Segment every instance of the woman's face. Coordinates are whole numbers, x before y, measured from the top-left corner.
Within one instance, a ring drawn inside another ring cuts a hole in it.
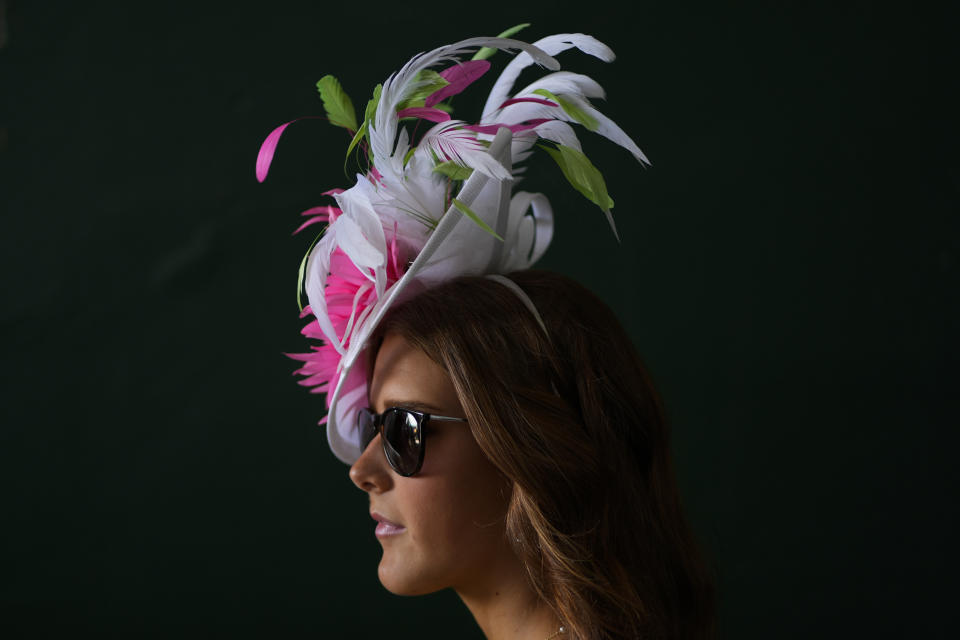
[[[412,477],[401,477],[387,464],[379,434],[350,469],[351,480],[369,495],[371,511],[401,527],[388,536],[391,526],[378,526],[383,553],[378,570],[379,579],[386,588],[395,594],[418,595],[450,587],[460,590],[484,575],[491,575],[514,558],[505,539],[505,516],[511,485],[486,458],[473,438],[468,423],[434,421],[425,429],[425,455],[422,470]],[[450,417],[464,417],[464,413],[447,372],[398,334],[388,333],[379,349],[369,389],[371,406],[378,414],[389,407],[398,406]]]

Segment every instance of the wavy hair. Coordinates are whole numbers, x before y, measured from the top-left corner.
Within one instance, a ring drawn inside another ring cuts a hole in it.
[[[715,584],[682,511],[669,450],[669,436],[662,403],[631,341],[609,308],[586,288],[559,274],[532,270],[508,274],[534,302],[547,328],[546,333],[515,293],[502,284],[483,277],[462,277],[428,290],[388,313],[373,340],[395,331],[443,367],[449,373],[475,438],[486,457],[513,482],[505,528],[512,546],[526,568],[530,585],[577,640],[636,638],[704,639],[715,636]]]

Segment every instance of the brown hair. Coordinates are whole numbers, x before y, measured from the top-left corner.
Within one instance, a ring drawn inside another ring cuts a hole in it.
[[[662,404],[630,340],[609,308],[587,289],[562,275],[530,270],[508,275],[527,293],[544,320],[547,334],[514,292],[502,284],[483,277],[460,278],[428,290],[388,313],[374,337],[396,331],[442,366],[451,377],[477,443],[494,465],[514,483],[505,525],[515,550],[526,566],[530,584],[568,629],[568,637],[584,640],[619,638],[709,638],[715,630],[715,585],[683,515],[670,457],[668,432]]]

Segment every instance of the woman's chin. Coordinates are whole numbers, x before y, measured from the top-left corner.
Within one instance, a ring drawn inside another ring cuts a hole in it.
[[[396,595],[409,596],[423,595],[442,590],[444,586],[431,579],[422,571],[417,570],[417,568],[392,562],[385,553],[378,567],[378,577],[384,588]]]

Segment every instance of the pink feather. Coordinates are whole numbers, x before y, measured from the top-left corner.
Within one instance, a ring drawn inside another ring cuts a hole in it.
[[[401,110],[397,114],[397,118],[413,117],[428,120],[437,123],[446,121],[451,119],[451,116],[446,112],[440,109],[425,107],[412,107]]]
[[[495,135],[500,128],[504,127],[509,128],[511,132],[515,133],[527,130],[532,129],[546,122],[552,121],[552,119],[546,118],[532,119],[526,123],[521,123],[509,125],[499,123],[486,125],[469,125],[462,128],[482,134]]]
[[[491,66],[488,60],[472,60],[454,65],[440,72],[439,75],[450,83],[425,99],[425,107],[431,107],[448,97],[458,94],[473,82],[485,74]]]
[[[316,216],[307,220],[298,227],[291,235],[295,235],[304,229],[310,226],[319,222],[326,222],[327,218],[323,216]]]
[[[267,175],[280,137],[286,128],[295,121],[290,121],[274,129],[266,138],[263,142],[259,151],[256,163],[256,177],[258,181],[262,183],[265,179]]]
[[[338,336],[343,336],[345,347],[349,345],[350,336],[346,335],[350,317],[354,312],[358,315],[378,301],[375,289],[369,286],[369,279],[354,265],[352,260],[338,247],[332,254],[325,293],[328,314]],[[312,318],[300,331],[308,338],[320,341],[320,345],[310,345],[310,351],[303,353],[285,353],[288,357],[303,364],[293,373],[304,377],[297,383],[310,388],[311,393],[326,393],[328,408],[331,392],[337,387],[340,377],[339,367],[341,356],[327,340],[309,304],[300,313],[300,318]],[[387,269],[387,286],[391,286],[402,277],[406,267],[406,259],[397,243],[395,224],[394,235],[389,244],[390,258]],[[360,293],[361,287],[367,287],[366,293]]]
[[[278,142],[281,136],[289,125],[304,119],[315,119],[319,116],[305,116],[307,117],[298,118],[279,126],[268,135],[263,142],[259,151],[256,163],[256,177],[258,181],[262,183],[266,178],[275,153]]]
[[[330,217],[331,221],[336,218],[336,216],[343,212],[338,207],[328,206],[316,206],[318,207],[313,207],[301,212],[300,216],[323,215]]]
[[[502,103],[499,107],[501,109],[512,104],[526,102],[537,103],[554,107],[559,106],[555,103],[546,99],[529,97],[522,97],[520,98],[512,98]]]
[[[295,235],[307,227],[320,222],[332,222],[343,212],[338,207],[330,206],[316,206],[308,209],[302,212],[300,216],[313,216],[303,223],[291,235]]]

